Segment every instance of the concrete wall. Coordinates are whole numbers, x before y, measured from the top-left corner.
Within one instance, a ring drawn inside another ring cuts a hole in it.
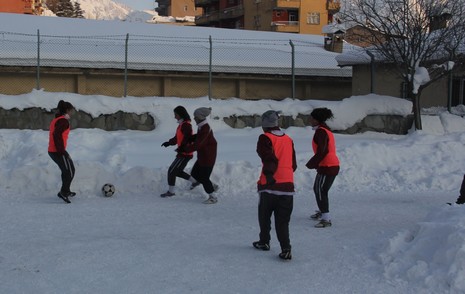
[[[82,111],[76,111],[73,115],[70,121],[72,128],[99,128],[107,131],[126,130],[132,130],[149,131],[155,129],[156,127],[154,118],[149,114],[138,115],[133,113],[127,113],[120,111],[113,114],[101,115],[95,118]],[[50,122],[54,117],[54,113],[40,108],[30,108],[22,110],[16,109],[7,110],[0,108],[0,128],[11,129],[37,129],[48,130]],[[381,132],[392,134],[407,134],[408,130],[412,127],[413,120],[413,116],[401,117],[403,116],[369,115],[360,122],[345,130],[333,130],[338,133],[354,134],[368,131]],[[221,118],[224,122],[233,128],[257,127],[261,127],[261,115],[250,115],[248,116],[233,116]],[[300,114],[296,117],[288,116],[281,116],[279,122],[280,127],[287,128],[292,126],[299,127],[309,126],[309,115]]]
[[[100,115],[97,119],[82,111],[76,111],[70,119],[71,128],[99,128],[107,131],[126,130],[132,130],[149,131],[155,129],[155,122],[153,117],[149,113],[139,115],[132,113],[127,113],[120,111],[114,114]],[[37,129],[48,130],[50,123],[55,116],[55,112],[50,112],[41,108],[28,108],[23,110],[15,109],[6,110],[0,107],[0,128],[9,129]]]
[[[124,97],[124,74],[123,70],[104,69],[47,68],[40,68],[40,88],[50,92],[66,92],[87,95],[104,95],[116,97]],[[153,96],[190,98],[208,96],[209,80],[208,73],[202,73],[147,71],[129,71],[127,81],[127,96],[146,97]],[[212,98],[229,98],[233,97],[245,99],[284,99],[292,96],[292,81],[291,76],[238,74],[214,73],[212,79]],[[334,100],[340,100],[351,96],[352,90],[351,78],[323,77],[307,77],[298,76],[296,80],[296,98],[304,100],[311,99]],[[28,93],[37,86],[36,80],[37,76],[35,67],[0,67],[0,93],[14,95]]]
[[[402,97],[402,80],[392,66],[385,66],[377,64],[375,67],[374,93],[382,95],[387,95],[397,97]],[[433,107],[438,106],[447,107],[447,97],[448,93],[447,78],[443,78],[442,80],[437,81],[422,91],[420,101],[421,107]],[[353,66],[352,89],[352,95],[365,95],[370,93],[371,73],[371,69],[370,65],[358,65]]]

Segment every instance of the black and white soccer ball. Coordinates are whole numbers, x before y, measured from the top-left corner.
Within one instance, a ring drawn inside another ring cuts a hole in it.
[[[109,197],[113,196],[116,190],[114,185],[109,183],[107,183],[102,186],[102,192],[103,196],[108,197]]]

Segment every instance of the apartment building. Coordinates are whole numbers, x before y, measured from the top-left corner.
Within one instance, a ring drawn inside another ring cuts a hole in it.
[[[159,6],[155,9],[160,16],[165,16],[180,17],[202,15],[202,9],[195,6],[193,0],[155,0]]]
[[[218,27],[223,28],[244,29],[245,9],[243,3],[248,1],[252,2],[256,0],[195,0],[195,6],[202,8],[203,12],[202,14],[196,17],[195,21],[198,26]]]
[[[323,27],[333,21],[333,15],[339,11],[341,5],[340,0],[195,0],[195,6],[203,8],[203,13],[196,17],[196,25],[203,26],[242,29],[264,31],[269,31],[306,34],[322,34]]]
[[[42,6],[42,0],[0,0],[0,12],[12,13],[27,14],[33,14],[38,15],[42,14],[43,9]]]

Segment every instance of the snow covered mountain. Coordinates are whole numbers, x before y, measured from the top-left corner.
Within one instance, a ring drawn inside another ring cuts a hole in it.
[[[123,4],[117,3],[111,0],[75,0],[74,2],[80,3],[81,9],[84,10],[84,17],[87,19],[113,20],[116,19],[122,20],[126,19],[127,15],[132,11],[132,9]]]
[[[128,6],[124,4],[119,3],[112,0],[75,0],[72,2],[78,2],[80,5],[82,10],[84,10],[84,17],[87,19],[110,20],[119,20],[135,22],[144,22],[148,20],[152,19],[153,16],[157,14],[154,10],[152,11],[139,11],[135,10]]]

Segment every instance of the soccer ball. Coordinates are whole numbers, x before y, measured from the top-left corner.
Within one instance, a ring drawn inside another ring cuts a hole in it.
[[[113,196],[116,190],[114,185],[109,183],[107,183],[102,186],[102,190],[103,196],[108,197],[109,197]]]

